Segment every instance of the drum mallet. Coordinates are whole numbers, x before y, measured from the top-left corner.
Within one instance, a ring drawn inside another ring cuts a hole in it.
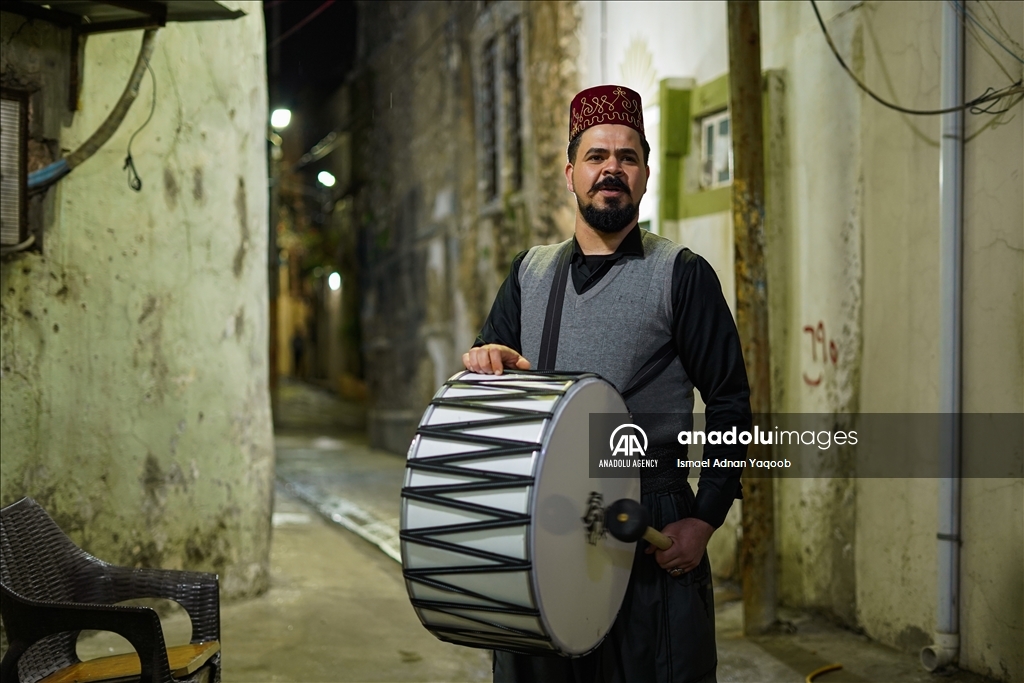
[[[638,502],[627,498],[613,502],[605,511],[605,526],[612,535],[619,540],[628,543],[637,541],[642,538],[661,550],[667,550],[673,543],[672,539],[650,526],[650,516],[646,509]]]

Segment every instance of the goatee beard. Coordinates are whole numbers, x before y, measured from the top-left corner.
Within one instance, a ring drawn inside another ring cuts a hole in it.
[[[637,217],[639,205],[625,203],[621,206],[615,206],[602,209],[596,207],[593,203],[585,206],[577,197],[579,210],[586,223],[599,232],[608,233],[618,233],[629,225]]]

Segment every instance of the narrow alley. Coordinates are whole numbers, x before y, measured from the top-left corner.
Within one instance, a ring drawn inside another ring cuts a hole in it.
[[[994,0],[202,0],[5,0],[0,17],[0,679],[30,683],[264,683],[1024,683],[1024,3]]]

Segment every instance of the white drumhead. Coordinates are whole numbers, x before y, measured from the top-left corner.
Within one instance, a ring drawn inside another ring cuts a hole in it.
[[[591,492],[601,493],[604,507],[621,498],[640,499],[639,475],[627,478],[591,478],[589,470],[589,418],[591,413],[629,414],[622,398],[610,384],[591,376],[574,384],[557,406],[552,425],[546,436],[533,495],[533,524],[531,528],[531,556],[534,564],[533,583],[543,622],[557,649],[567,655],[583,655],[597,646],[611,627],[621,605],[632,567],[635,543],[622,543],[608,535],[595,545],[588,543],[583,520]]]

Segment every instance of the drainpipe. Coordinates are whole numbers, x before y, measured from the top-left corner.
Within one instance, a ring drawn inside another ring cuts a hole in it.
[[[940,403],[939,484],[937,550],[938,569],[936,627],[933,644],[921,650],[921,662],[929,672],[958,661],[959,652],[960,533],[962,368],[962,274],[964,113],[962,109],[942,116],[942,136],[940,150]],[[942,96],[942,108],[962,106],[964,100],[964,26],[952,3],[943,3]]]
[[[118,129],[138,94],[142,78],[148,65],[155,46],[155,39],[158,29],[153,28],[145,30],[141,47],[134,68],[124,91],[105,121],[81,146],[69,155],[54,162],[43,168],[28,174],[27,184],[29,192],[33,194],[42,191],[66,175],[100,149]]]

